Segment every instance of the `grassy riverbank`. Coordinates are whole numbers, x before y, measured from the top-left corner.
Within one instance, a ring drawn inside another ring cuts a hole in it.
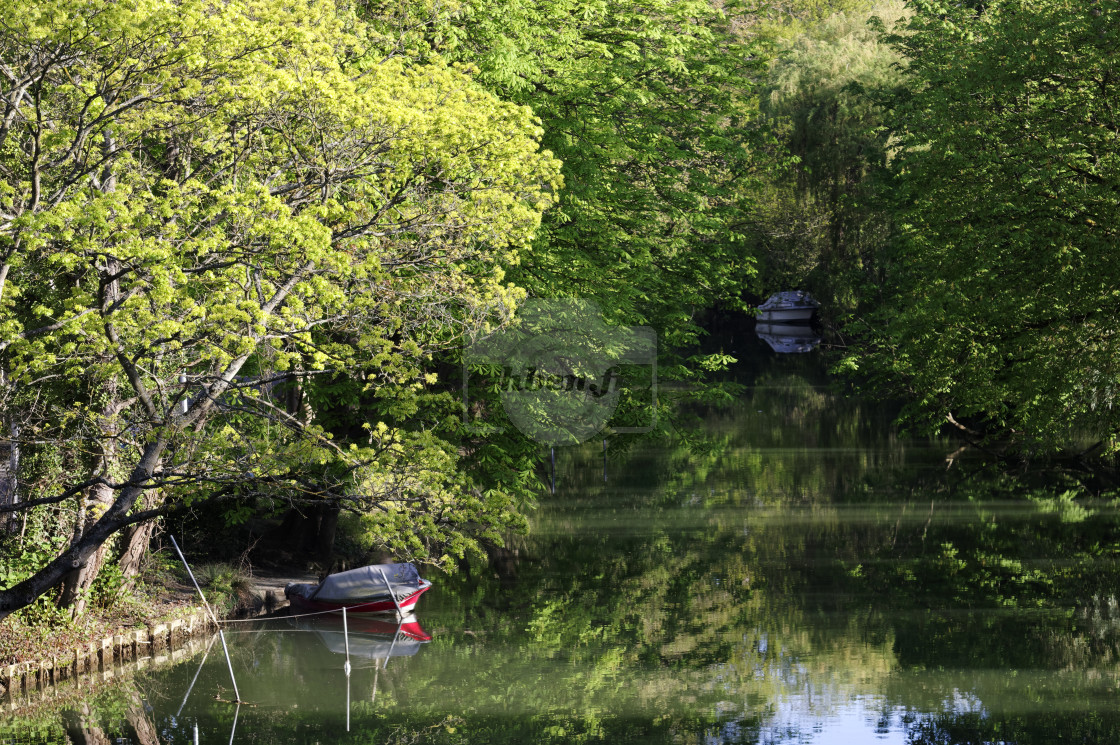
[[[96,607],[74,620],[16,617],[0,625],[0,666],[48,659],[60,649],[71,649],[117,633],[121,630],[146,626],[176,618],[198,604],[197,596],[192,596],[176,587],[144,587],[136,590],[127,601],[118,602],[108,607]]]
[[[150,569],[138,584],[129,590],[91,604],[88,611],[75,619],[67,618],[62,612],[44,604],[12,617],[0,626],[0,666],[48,659],[60,649],[72,649],[127,629],[146,627],[178,618],[192,611],[201,603],[184,570]],[[283,586],[289,581],[312,579],[312,575],[301,570],[244,572],[228,564],[214,563],[197,566],[195,572],[211,606],[220,618],[249,614],[280,607],[287,603],[283,598]]]

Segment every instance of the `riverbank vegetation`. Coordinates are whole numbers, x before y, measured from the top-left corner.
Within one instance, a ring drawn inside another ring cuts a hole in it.
[[[1008,1],[944,5],[926,0],[786,0],[757,6],[696,0],[466,0],[450,4],[171,0],[2,3],[0,37],[0,423],[8,464],[0,491],[0,614],[70,623],[134,590],[156,531],[176,526],[199,556],[256,554],[329,569],[339,549],[354,562],[388,555],[450,567],[500,549],[539,495],[541,447],[505,417],[497,383],[472,389],[469,408],[462,404],[462,349],[512,322],[525,298],[578,298],[595,303],[608,324],[654,328],[664,411],[684,400],[728,400],[734,389],[711,378],[734,359],[698,351],[706,313],[741,314],[768,291],[804,286],[823,300],[839,369],[877,396],[900,399],[907,422],[927,431],[949,424],[975,443],[1035,456],[1069,450],[1111,454],[1116,448],[1116,268],[1118,2]],[[639,402],[623,397],[618,417],[640,419]]]

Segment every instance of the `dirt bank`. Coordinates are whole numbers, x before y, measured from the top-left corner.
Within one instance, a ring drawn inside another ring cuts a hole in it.
[[[250,614],[273,612],[289,605],[284,596],[284,587],[291,582],[318,582],[318,576],[313,572],[294,570],[277,570],[255,569],[250,578],[253,596],[252,607],[245,610]]]

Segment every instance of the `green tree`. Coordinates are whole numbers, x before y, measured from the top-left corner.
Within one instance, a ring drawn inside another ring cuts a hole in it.
[[[415,66],[392,54],[394,46],[329,1],[285,6],[263,0],[213,4],[207,0],[154,0],[132,6],[86,1],[3,6],[0,54],[5,64],[0,100],[0,349],[7,382],[3,404],[24,406],[22,441],[63,451],[75,466],[13,509],[77,502],[70,547],[22,582],[0,591],[0,616],[20,609],[70,575],[70,599],[80,602],[103,560],[104,545],[117,531],[198,499],[225,499],[230,520],[243,519],[254,494],[287,500],[331,498],[402,521],[401,513],[435,515],[429,522],[444,539],[496,518],[462,495],[453,448],[431,436],[368,421],[366,440],[341,448],[315,422],[284,407],[282,383],[326,374],[355,376],[366,386],[405,390],[426,384],[423,360],[517,299],[502,271],[532,237],[557,185],[558,163],[539,147],[540,128],[526,108],[500,102],[461,70],[437,61]],[[48,385],[52,394],[29,401],[16,394]]]
[[[1120,92],[1118,57],[1120,6],[1113,0],[1088,3],[999,1],[975,5],[918,1],[909,25],[891,40],[907,59],[908,96],[898,104],[892,119],[902,147],[888,191],[895,197],[899,235],[881,259],[887,279],[874,319],[866,326],[867,346],[847,361],[893,392],[909,398],[911,419],[934,429],[949,419],[978,431],[1013,437],[1020,445],[1052,450],[1085,435],[1113,439],[1120,425],[1116,413],[1120,352],[1113,325],[1120,304],[1116,214],[1120,214],[1120,155],[1115,138]]]
[[[874,188],[887,166],[890,149],[889,133],[885,127],[885,93],[900,83],[899,54],[880,39],[872,19],[892,27],[903,15],[902,1],[891,0],[833,15],[807,26],[791,40],[772,65],[762,95],[762,110],[775,120],[781,146],[795,159],[788,169],[776,169],[763,188],[754,216],[762,281],[770,288],[807,287],[825,301],[833,317],[855,306],[857,289],[873,272],[875,256],[889,235],[889,215]]]
[[[543,122],[545,143],[564,161],[565,184],[556,210],[546,215],[542,232],[515,276],[529,291],[549,297],[574,295],[597,301],[612,322],[650,324],[659,330],[665,353],[694,341],[700,333],[690,314],[720,301],[733,304],[754,274],[753,260],[744,249],[744,236],[734,229],[745,208],[757,165],[751,150],[765,137],[751,96],[761,67],[759,50],[732,34],[729,19],[705,2],[657,2],[594,3],[556,3],[553,10],[569,18],[565,43],[538,56],[539,73],[529,75],[515,99],[532,104]]]
[[[691,312],[719,301],[733,302],[755,271],[736,228],[758,168],[754,148],[768,137],[757,115],[753,91],[764,64],[763,49],[733,32],[733,10],[721,11],[701,0],[628,0],[610,3],[593,0],[502,1],[468,0],[439,14],[425,4],[409,5],[413,36],[403,47],[476,67],[478,80],[502,98],[532,107],[542,124],[542,143],[563,161],[564,187],[559,191],[557,209],[546,214],[541,230],[510,276],[534,296],[579,297],[599,303],[610,322],[654,325],[669,347],[693,341],[700,332]],[[375,5],[369,13],[384,34],[408,24]]]
[[[577,298],[597,303],[608,324],[652,326],[658,333],[658,377],[696,382],[727,359],[682,353],[703,334],[698,318],[703,310],[719,302],[735,306],[754,275],[753,261],[740,228],[757,169],[757,145],[769,137],[757,116],[753,87],[763,67],[762,48],[735,33],[733,14],[696,0],[628,0],[608,3],[597,0],[470,0],[452,5],[371,3],[362,12],[379,34],[394,38],[399,53],[419,64],[428,59],[444,59],[475,69],[475,79],[500,98],[531,107],[542,123],[542,145],[563,161],[563,187],[556,192],[557,206],[544,215],[541,229],[507,276],[533,297]],[[476,389],[472,397],[470,423],[457,435],[465,465],[484,493],[511,492],[530,502],[541,487],[534,472],[541,460],[541,446],[523,436],[505,417],[492,391]],[[620,404],[615,424],[636,425],[649,421],[648,391]],[[445,402],[431,395],[424,416],[434,421],[446,415]],[[452,356],[439,359],[440,380],[449,380],[459,360]]]

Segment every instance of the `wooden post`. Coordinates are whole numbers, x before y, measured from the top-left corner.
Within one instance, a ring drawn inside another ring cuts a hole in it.
[[[179,619],[175,619],[170,623],[169,638],[169,643],[172,647],[181,642],[181,639],[183,622]]]
[[[351,673],[350,653],[349,651],[347,613],[346,608],[347,607],[343,606],[342,613],[344,632],[344,636],[346,659],[344,669],[348,679]],[[349,724],[349,709],[348,711],[348,726]],[[392,592],[391,587],[389,592]]]
[[[112,667],[113,661],[113,640],[110,636],[101,640],[100,650],[101,660],[101,670],[104,671]]]

